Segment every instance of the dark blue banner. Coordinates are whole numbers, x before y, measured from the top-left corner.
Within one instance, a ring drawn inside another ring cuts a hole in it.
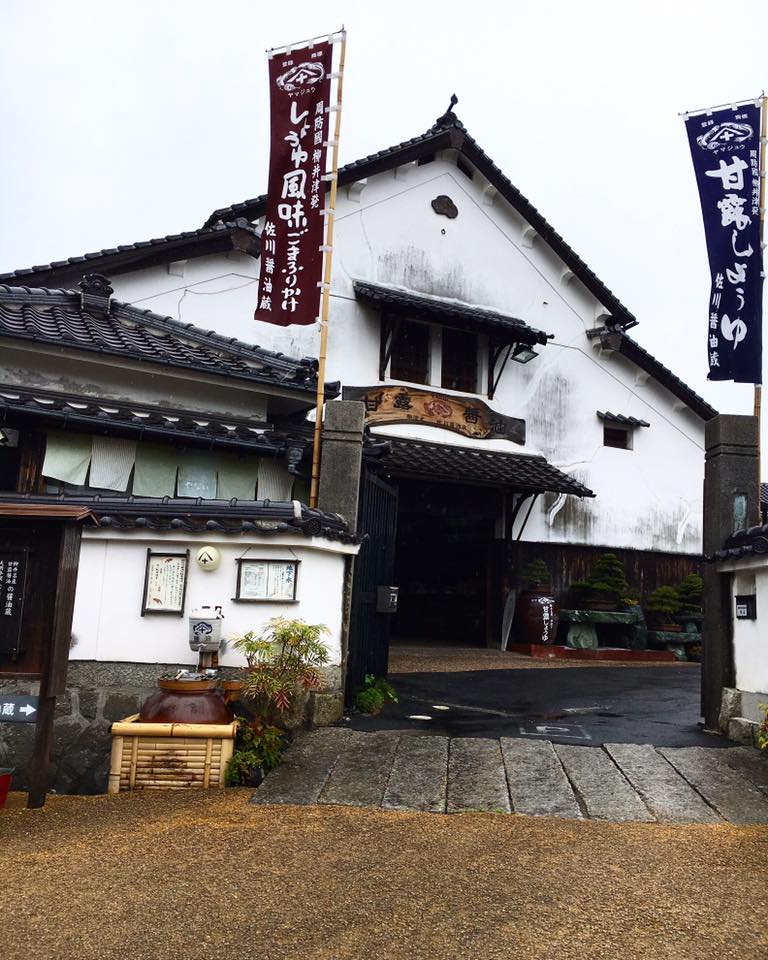
[[[732,107],[686,118],[686,125],[701,202],[712,282],[708,314],[708,342],[709,379],[753,383],[762,383],[762,255],[760,241],[759,195],[760,191],[760,108],[752,103],[745,106]]]

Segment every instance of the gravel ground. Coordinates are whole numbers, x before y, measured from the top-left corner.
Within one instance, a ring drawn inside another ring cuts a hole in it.
[[[539,659],[499,649],[393,643],[390,647],[388,673],[393,674],[429,672],[441,673],[486,670],[532,669],[569,669],[587,667],[606,668],[667,666],[672,669],[698,667],[691,662],[649,661],[550,660]]]
[[[4,882],[0,919],[3,960],[123,958],[138,960],[265,957],[274,960],[303,957],[313,960],[572,960],[757,958],[768,956],[768,831],[752,827],[628,825],[481,814],[445,816],[335,807],[249,806],[249,790],[130,794],[114,797],[52,797],[42,811],[24,811],[17,796],[0,816],[0,868]]]

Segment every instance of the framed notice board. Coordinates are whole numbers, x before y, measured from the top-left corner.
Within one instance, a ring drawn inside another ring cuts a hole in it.
[[[235,600],[246,602],[297,602],[297,588],[298,560],[246,559],[238,559],[237,590]]]
[[[154,614],[167,614],[183,617],[189,564],[189,549],[182,553],[154,552],[148,547],[147,553],[141,615]]]

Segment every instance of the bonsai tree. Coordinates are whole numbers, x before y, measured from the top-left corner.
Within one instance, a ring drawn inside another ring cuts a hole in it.
[[[545,561],[538,559],[528,563],[523,570],[521,576],[521,582],[526,589],[533,590],[538,588],[549,587],[551,584],[551,576],[549,568]]]
[[[587,602],[601,601],[616,604],[629,593],[629,586],[622,563],[615,554],[607,553],[599,556],[592,568],[590,575],[586,580],[574,582],[571,586],[574,593],[581,596]]]
[[[680,610],[681,606],[680,598],[676,589],[668,584],[656,588],[648,597],[644,605],[646,613],[650,615],[651,619],[658,623],[669,623]]]
[[[680,603],[680,611],[683,615],[700,616],[702,609],[703,587],[703,579],[697,574],[693,573],[686,576],[676,588]]]
[[[266,724],[273,724],[288,712],[298,691],[318,689],[322,681],[321,666],[328,661],[328,652],[321,637],[331,631],[323,624],[309,624],[304,621],[277,617],[267,621],[260,635],[252,631],[233,638],[235,648],[243,651],[247,662],[243,695],[255,701],[258,713]]]

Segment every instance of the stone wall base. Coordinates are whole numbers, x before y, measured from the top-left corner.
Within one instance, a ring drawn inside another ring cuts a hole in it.
[[[189,668],[189,664],[153,664],[87,661],[70,661],[68,673],[68,684],[65,694],[57,699],[49,774],[51,791],[64,794],[95,794],[107,792],[111,747],[111,724],[139,711],[144,700],[155,690],[158,678],[174,670]],[[342,715],[341,669],[337,666],[324,668],[325,684],[323,689],[298,696],[286,721],[288,729],[328,725],[337,722]],[[27,770],[33,746],[35,724],[0,724],[0,766],[14,767],[13,790],[24,790],[28,787]],[[38,695],[40,684],[0,679],[0,695]],[[238,668],[225,668],[221,668],[222,677],[236,679],[243,676]]]
[[[760,708],[760,704],[768,704],[768,693],[756,693],[744,691],[734,688],[724,688],[722,693],[719,723],[721,731],[730,739],[736,742],[757,746],[757,735],[764,716],[764,711]]]

